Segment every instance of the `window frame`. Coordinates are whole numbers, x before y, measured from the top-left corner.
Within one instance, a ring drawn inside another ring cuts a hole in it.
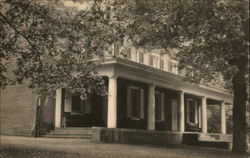
[[[144,53],[140,51],[139,52],[139,63],[142,63],[143,65],[144,61]]]
[[[140,120],[145,119],[144,113],[145,107],[145,103],[143,100],[143,107],[142,109],[141,95],[141,91],[143,94],[143,98],[142,98],[144,101],[145,97],[144,99],[144,94],[145,92],[143,88],[135,86],[127,86],[127,90],[130,90],[129,94],[127,91],[127,94],[127,112],[126,117],[132,120]],[[131,97],[132,98],[133,98],[132,95],[132,90],[136,90],[138,94],[138,104],[136,105],[138,110],[137,109],[137,114],[133,116],[133,106]],[[130,113],[128,110],[131,110]],[[130,99],[130,102],[128,101]],[[130,93],[130,96],[128,96],[129,95]],[[131,104],[130,106],[129,103]]]

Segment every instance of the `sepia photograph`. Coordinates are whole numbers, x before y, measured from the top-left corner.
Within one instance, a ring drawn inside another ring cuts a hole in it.
[[[249,35],[249,0],[0,0],[0,158],[7,158],[250,158],[250,95],[249,74],[250,70]]]

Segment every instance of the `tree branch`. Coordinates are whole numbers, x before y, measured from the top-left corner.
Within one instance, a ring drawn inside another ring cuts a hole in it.
[[[0,12],[0,15],[3,19],[16,33],[24,38],[32,48],[34,50],[39,53],[39,52],[36,47],[36,46],[32,44],[30,40],[23,34],[19,31],[18,31],[16,27],[12,25],[8,18]]]

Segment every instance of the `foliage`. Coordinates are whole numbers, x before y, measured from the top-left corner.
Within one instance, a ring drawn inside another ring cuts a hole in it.
[[[248,54],[249,44],[249,16],[248,1],[244,0],[235,1],[231,0],[213,0],[209,1],[197,0],[174,0],[162,1],[132,0],[128,2],[127,8],[129,14],[124,14],[130,23],[126,29],[126,34],[133,43],[135,45],[139,47],[156,48],[164,49],[166,54],[171,47],[178,49],[177,57],[179,57],[181,68],[185,67],[193,69],[193,73],[190,73],[189,80],[197,82],[209,82],[221,76],[226,83],[225,85],[233,91],[234,98],[233,117],[233,128],[234,132],[233,139],[233,151],[238,152],[246,152],[246,110],[247,90],[249,66],[248,63],[249,58]],[[118,5],[124,5],[122,3]]]
[[[220,107],[217,105],[209,105],[207,106],[208,112],[208,133],[220,133],[221,124],[220,119]]]
[[[72,92],[80,93],[84,99],[91,91],[104,92],[104,81],[94,73],[97,64],[88,61],[95,56],[102,57],[104,52],[115,42],[123,43],[125,38],[136,46],[151,49],[158,48],[163,49],[167,54],[169,49],[174,48],[179,50],[177,56],[181,62],[181,67],[189,67],[193,68],[193,75],[189,79],[197,82],[204,81],[208,82],[220,76],[228,83],[224,84],[232,88],[234,96],[233,119],[234,140],[233,151],[244,152],[246,144],[246,110],[248,71],[249,26],[248,0],[212,0],[208,1],[200,0],[159,0],[155,1],[143,0],[129,0],[125,1],[115,0],[111,1],[94,0],[90,9],[78,11],[44,2],[27,0],[6,0],[0,3],[1,9],[0,19],[1,33],[1,57],[4,61],[0,62],[2,87],[9,79],[5,74],[9,72],[7,67],[12,56],[17,59],[14,66],[14,79],[21,83],[24,79],[29,80],[31,88],[35,89],[40,93],[49,93],[60,87],[67,88]],[[74,0],[83,4],[83,0]]]
[[[80,93],[82,98],[84,98],[93,91],[104,96],[106,90],[103,79],[97,75],[95,71],[98,64],[89,60],[98,57],[103,57],[104,52],[110,50],[110,47],[116,39],[116,34],[112,28],[103,21],[99,15],[95,7],[85,10],[78,10],[74,8],[66,7],[60,3],[50,3],[45,1],[17,0],[8,0],[0,2],[1,11],[0,15],[1,41],[0,45],[1,53],[1,87],[5,87],[9,83],[21,83],[28,81],[30,87],[40,94],[52,94],[58,88],[67,88],[73,93]]]

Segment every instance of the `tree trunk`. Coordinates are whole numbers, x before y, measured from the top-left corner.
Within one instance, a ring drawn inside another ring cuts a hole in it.
[[[246,62],[242,61],[239,60],[237,66],[239,70],[233,77],[233,88],[234,92],[233,111],[233,145],[232,152],[235,153],[245,153],[246,151],[246,106],[247,96],[246,83],[245,76],[246,66]]]

